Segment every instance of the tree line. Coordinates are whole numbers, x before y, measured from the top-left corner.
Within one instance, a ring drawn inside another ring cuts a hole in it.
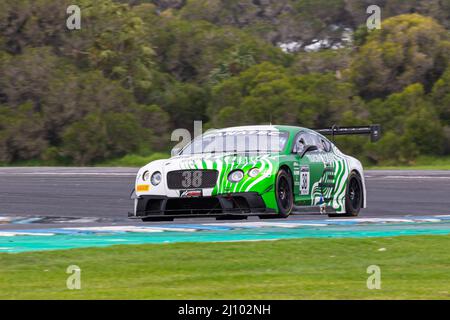
[[[5,0],[0,3],[0,163],[7,164],[36,160],[54,164],[91,164],[131,154],[146,154],[170,150],[170,132],[176,128],[192,128],[193,120],[203,120],[207,128],[265,123],[290,124],[315,128],[335,125],[353,125],[380,123],[383,129],[383,138],[376,145],[355,137],[339,138],[338,144],[345,150],[373,164],[410,163],[420,155],[448,155],[450,150],[450,39],[448,10],[450,1],[403,1],[401,6],[394,6],[398,1],[383,1],[383,21],[381,30],[368,31],[364,24],[364,1],[339,0],[325,1],[175,0],[146,1],[78,0],[82,15],[82,30],[69,30],[65,27],[66,9],[73,1],[31,0]],[[327,39],[325,47],[312,51],[304,49],[314,39]],[[295,52],[284,52],[278,45],[291,41],[300,44]],[[342,43],[343,30],[352,30],[352,41]]]

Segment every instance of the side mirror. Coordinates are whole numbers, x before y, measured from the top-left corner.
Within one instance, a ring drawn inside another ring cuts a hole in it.
[[[182,149],[183,148],[176,147],[172,149],[171,152],[171,156],[173,157],[178,155]]]
[[[303,158],[305,154],[309,152],[318,150],[318,147],[314,145],[306,145],[302,151],[298,153],[300,154],[298,155],[302,158]]]

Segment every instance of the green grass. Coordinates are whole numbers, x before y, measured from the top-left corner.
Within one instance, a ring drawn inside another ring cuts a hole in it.
[[[191,243],[156,245],[120,246],[98,249],[85,249],[15,254],[0,254],[0,299],[249,299],[450,299],[450,236],[412,236],[408,237],[352,239],[308,239],[267,242],[205,243]],[[66,267],[74,264],[81,268],[82,290],[70,290],[66,289]],[[368,275],[366,271],[369,265],[378,265],[381,269],[382,285],[381,290],[368,290],[366,284]]]
[[[370,164],[364,165],[365,169],[376,170],[389,170],[393,169],[400,170],[450,170],[450,156],[442,157],[421,156],[411,163],[407,165],[398,165],[394,163],[383,163],[375,166]],[[102,167],[141,167],[155,160],[170,158],[170,155],[166,153],[154,153],[150,155],[143,155],[131,154],[120,158],[108,160],[94,164],[93,166]],[[10,164],[0,163],[0,166],[23,166],[27,167],[38,166],[73,166],[73,164],[69,162],[52,162],[37,159],[33,160],[23,161]]]
[[[369,165],[365,166],[365,169],[378,170],[387,170],[391,169],[404,170],[450,170],[450,157],[443,157],[421,156],[408,165],[396,165],[388,163],[374,166]],[[122,157],[124,158],[109,160],[95,165],[97,166],[110,166],[133,167],[141,167],[154,160],[169,158],[170,154],[160,153],[156,153],[147,156],[137,155],[129,155]]]

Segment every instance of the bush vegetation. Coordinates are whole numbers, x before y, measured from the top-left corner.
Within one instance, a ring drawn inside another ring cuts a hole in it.
[[[0,3],[0,163],[7,164],[34,162],[53,164],[91,165],[126,158],[130,154],[145,155],[170,150],[170,132],[177,127],[192,129],[194,120],[203,120],[210,127],[273,123],[315,127],[381,123],[384,137],[375,145],[362,138],[341,138],[338,142],[343,149],[374,165],[386,163],[411,164],[420,156],[440,157],[450,155],[450,1],[369,1],[382,6],[382,29],[368,32],[365,27],[367,1],[339,0],[281,0],[256,1],[246,0],[121,0],[78,0],[82,15],[82,29],[70,31],[65,27],[68,0],[5,0]],[[282,52],[280,43],[298,43],[296,52]],[[318,39],[324,40],[320,50],[307,50]],[[345,42],[342,35],[351,31],[354,41]]]

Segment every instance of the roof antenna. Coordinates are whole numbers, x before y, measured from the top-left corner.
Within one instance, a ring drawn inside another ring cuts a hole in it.
[[[272,126],[272,114],[270,114],[270,126]]]

